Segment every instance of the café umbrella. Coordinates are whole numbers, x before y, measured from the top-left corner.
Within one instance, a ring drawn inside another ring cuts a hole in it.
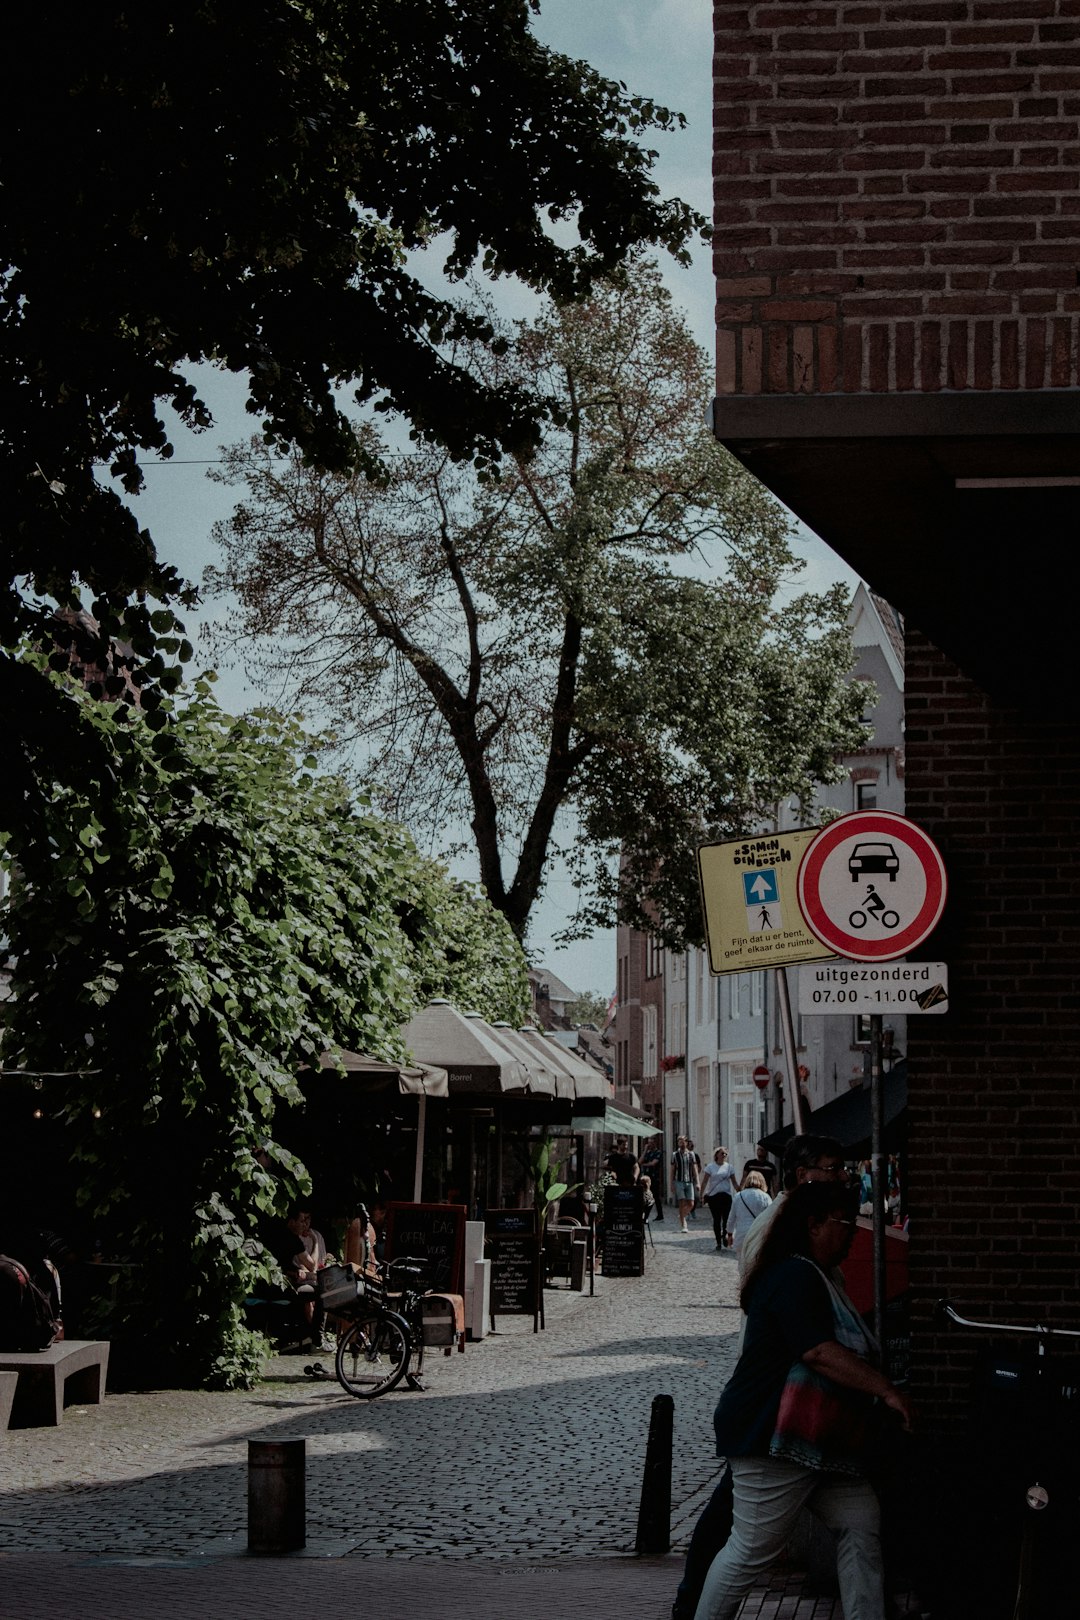
[[[376,1092],[396,1086],[399,1094],[417,1096],[417,1136],[414,1167],[414,1200],[420,1201],[426,1121],[426,1104],[429,1097],[446,1098],[449,1090],[447,1072],[443,1067],[421,1063],[413,1065],[388,1063],[366,1054],[335,1048],[322,1054],[319,1065],[322,1070],[344,1071],[363,1085],[364,1089]]]
[[[524,1093],[529,1085],[530,1075],[524,1063],[499,1043],[482,1019],[467,1017],[444,999],[434,999],[417,1013],[401,1031],[405,1045],[417,1063],[436,1065],[446,1070],[450,1093]]]

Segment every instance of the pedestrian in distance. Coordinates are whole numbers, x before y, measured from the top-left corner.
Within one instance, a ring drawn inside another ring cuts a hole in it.
[[[769,1157],[764,1142],[757,1142],[755,1148],[755,1156],[745,1162],[739,1180],[739,1186],[745,1184],[747,1175],[753,1171],[757,1171],[765,1178],[766,1190],[771,1196],[776,1188],[776,1170],[772,1161]]]
[[[693,1157],[696,1175],[694,1198],[690,1213],[690,1218],[696,1220],[696,1212],[702,1201],[700,1181],[702,1169],[702,1163],[700,1155],[696,1151],[694,1141],[687,1137],[686,1146]]]
[[[671,1173],[673,1195],[678,1207],[681,1233],[688,1233],[687,1217],[692,1210],[698,1186],[698,1173],[694,1155],[688,1146],[685,1136],[678,1136],[676,1151],[672,1154]]]
[[[728,1230],[733,1253],[738,1257],[751,1226],[773,1203],[765,1188],[765,1180],[758,1171],[750,1171],[743,1185],[732,1199]]]
[[[729,1164],[727,1149],[719,1145],[715,1150],[712,1161],[703,1168],[700,1178],[702,1197],[711,1214],[717,1251],[722,1252],[725,1246],[728,1228],[728,1216],[732,1206],[732,1198],[739,1186],[733,1167]]]
[[[659,1138],[654,1138],[647,1146],[641,1157],[641,1168],[643,1177],[648,1176],[654,1192],[655,1202],[655,1210],[654,1219],[658,1221],[663,1220],[663,1180],[662,1176],[663,1152]]]
[[[877,1345],[850,1302],[832,1283],[831,1274],[850,1249],[857,1213],[856,1195],[834,1182],[798,1185],[787,1194],[743,1280],[739,1301],[748,1319],[742,1353],[717,1407],[714,1423],[718,1452],[728,1459],[734,1482],[732,1533],[708,1570],[694,1620],[732,1620],[753,1583],[765,1574],[788,1543],[801,1510],[806,1506],[836,1535],[838,1577],[844,1614],[854,1620],[886,1620],[879,1501],[867,1475],[871,1432],[882,1409],[909,1430],[912,1412],[907,1398],[876,1368]]]

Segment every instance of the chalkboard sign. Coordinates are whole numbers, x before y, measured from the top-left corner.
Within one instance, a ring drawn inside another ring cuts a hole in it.
[[[386,1228],[386,1259],[414,1257],[426,1261],[429,1286],[436,1290],[461,1294],[464,1290],[464,1246],[466,1207],[457,1205],[392,1202],[388,1205]]]
[[[644,1271],[644,1189],[639,1186],[629,1187],[607,1187],[604,1194],[604,1227],[602,1269],[605,1276],[642,1276]]]
[[[490,1313],[493,1322],[496,1314],[523,1314],[534,1316],[534,1332],[542,1322],[542,1303],[540,1250],[537,1211],[522,1209],[488,1210],[485,1217],[485,1257],[492,1261]]]

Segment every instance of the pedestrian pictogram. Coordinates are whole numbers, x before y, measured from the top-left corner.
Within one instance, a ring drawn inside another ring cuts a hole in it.
[[[802,920],[796,895],[796,874],[803,853],[817,834],[813,831],[763,834],[699,847],[698,858],[711,971],[715,973],[738,972],[826,958],[831,953],[823,948]]]
[[[947,892],[943,859],[929,836],[907,818],[885,811],[867,811],[841,817],[822,830],[806,850],[800,865],[797,883],[798,902],[807,927],[825,946],[854,961],[892,960],[906,954],[928,937],[940,918]]]

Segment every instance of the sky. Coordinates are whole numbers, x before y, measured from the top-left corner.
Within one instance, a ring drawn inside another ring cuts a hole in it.
[[[710,211],[711,7],[705,0],[544,0],[533,30],[547,45],[585,60],[606,76],[687,115],[685,131],[655,135],[656,175],[664,195],[678,194],[707,216]],[[151,529],[160,555],[196,583],[217,555],[211,532],[214,522],[228,515],[235,495],[206,477],[218,446],[251,434],[253,419],[245,413],[243,381],[201,367],[199,385],[215,416],[215,427],[198,437],[175,424],[175,459],[146,469],[146,488],[134,503],[139,519]],[[564,871],[555,870],[535,914],[529,937],[530,955],[574,989],[609,995],[615,981],[615,935],[606,930],[572,946],[556,947],[551,939],[574,910],[573,886]],[[699,247],[690,269],[667,263],[664,276],[702,346],[712,352],[712,290],[707,248]],[[821,588],[840,579],[854,588],[857,576],[826,546],[803,527],[793,549],[807,561],[799,588]],[[235,713],[262,700],[238,669],[223,670],[217,692],[224,709]],[[215,618],[228,615],[228,603],[210,602],[200,612],[184,615],[189,633]],[[460,875],[473,876],[466,866],[455,866]]]

